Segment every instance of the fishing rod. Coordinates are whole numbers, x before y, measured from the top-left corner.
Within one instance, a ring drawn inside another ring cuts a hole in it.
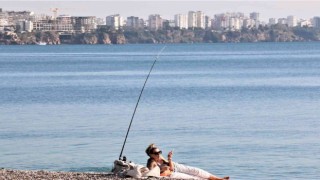
[[[146,84],[151,73],[156,62],[159,58],[160,54],[163,52],[166,47],[165,45],[159,52],[154,61],[147,76],[143,86],[142,88],[137,102],[131,119],[126,135],[121,151],[120,155],[119,156],[119,160],[121,160],[122,155],[126,142],[131,126],[137,109],[139,103]],[[124,156],[124,162],[126,158]]]

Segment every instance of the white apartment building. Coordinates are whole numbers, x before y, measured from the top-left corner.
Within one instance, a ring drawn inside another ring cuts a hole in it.
[[[75,31],[77,31],[86,32],[91,31],[97,28],[96,19],[96,17],[94,16],[72,16],[71,18],[73,27]]]
[[[21,32],[25,31],[27,32],[31,32],[33,29],[33,22],[26,20],[21,20],[16,22],[17,31]]]
[[[26,21],[25,24],[26,31],[29,32],[33,31],[33,23],[30,21]]]
[[[193,12],[195,11],[189,11],[188,14],[188,27],[191,28],[200,28],[205,29],[206,27],[206,21],[205,14],[201,11]]]
[[[67,15],[61,15],[56,18],[58,24],[71,24],[72,23],[72,19],[71,16]]]
[[[196,27],[199,28],[205,29],[205,14],[201,11],[197,11],[196,14]]]
[[[297,18],[294,16],[288,16],[287,19],[287,23],[289,27],[296,27],[297,25]]]
[[[163,20],[159,14],[155,14],[153,15],[149,15],[148,24],[149,28],[152,30],[158,30],[163,28]]]
[[[55,31],[66,32],[70,32],[74,31],[74,26],[71,24],[56,24],[54,25],[54,29]]]
[[[181,29],[188,29],[188,16],[186,15],[180,14],[176,14],[174,17],[175,26],[180,28]]]
[[[302,20],[298,23],[300,27],[305,27],[303,26],[311,27],[312,26],[312,22],[309,20]]]
[[[251,27],[254,21],[256,20],[249,19],[245,19],[243,13],[224,13],[222,14],[216,14],[214,17],[214,21],[213,28],[219,30],[240,30],[243,26],[247,27]]]
[[[106,25],[111,27],[117,30],[121,28],[122,27],[123,27],[124,22],[122,17],[118,14],[114,14],[116,15],[107,16],[106,19]]]
[[[240,18],[232,17],[230,18],[229,19],[230,23],[229,21],[229,29],[232,30],[240,30],[241,29]]]
[[[33,22],[33,29],[39,31],[52,31],[53,29],[53,24],[48,22],[47,20],[41,20]]]
[[[56,22],[54,24],[54,30],[64,32],[69,32],[74,31],[74,27],[72,23],[72,17],[68,15],[61,15],[56,18]]]
[[[188,14],[188,28],[193,28],[197,27],[197,13],[193,11],[189,11]]]

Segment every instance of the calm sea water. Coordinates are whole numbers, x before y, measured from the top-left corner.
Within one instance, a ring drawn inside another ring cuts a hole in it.
[[[205,169],[219,176],[229,175],[233,179],[320,179],[320,43],[253,43],[251,44],[190,44],[168,45],[160,57],[150,77],[140,102],[124,151],[128,159],[140,164],[145,164],[147,157],[143,152],[150,143],[157,143],[166,154],[173,148],[175,161]],[[110,171],[113,161],[118,158],[133,111],[146,76],[157,54],[164,45],[118,45],[108,46],[96,45],[88,46],[82,45],[62,46],[0,46],[0,167],[15,169],[38,169],[68,171]]]

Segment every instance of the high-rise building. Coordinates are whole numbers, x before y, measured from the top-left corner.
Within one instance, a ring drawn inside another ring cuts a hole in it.
[[[189,11],[188,14],[188,28],[193,28],[197,27],[197,13],[193,11]]]
[[[289,27],[293,27],[297,26],[297,18],[294,16],[288,16],[287,19],[287,23]]]
[[[313,20],[313,27],[319,29],[320,29],[320,17],[314,17]]]
[[[227,28],[228,26],[229,28],[229,16],[226,14],[218,14],[214,15],[214,21],[212,25],[213,28],[217,30],[223,30]]]
[[[205,16],[205,29],[211,28],[211,18],[209,16]]]
[[[188,20],[187,15],[179,14],[178,14],[174,16],[175,26],[180,28],[181,29],[188,29]]]
[[[193,12],[195,11],[189,11],[188,14],[188,27],[191,28],[195,28],[195,27],[204,29],[206,28],[206,24],[205,15],[202,11]]]
[[[33,23],[30,21],[26,21],[25,24],[25,31],[30,32],[33,30]]]
[[[106,25],[111,27],[117,30],[121,28],[122,26],[123,28],[123,18],[118,14],[114,14],[116,15],[107,16],[106,19]]]
[[[229,29],[232,30],[240,30],[241,28],[240,19],[235,17],[232,17],[228,20],[230,21],[229,24]]]
[[[148,24],[150,29],[153,30],[157,30],[162,29],[163,25],[163,20],[159,14],[155,14],[153,15],[149,15],[149,19],[148,20],[149,24]]]
[[[16,24],[16,30],[19,32],[28,31],[26,32],[31,32],[33,29],[33,23],[31,21],[25,20],[19,20],[21,21],[17,21]]]
[[[77,17],[79,16],[75,17],[73,16],[72,18],[71,16],[72,23],[74,26],[74,30],[79,31],[80,31],[84,32],[93,30],[97,28],[96,19],[96,17],[94,16],[89,16]]]
[[[143,19],[138,18],[140,17],[129,16],[131,17],[127,17],[126,26],[126,27],[135,29],[142,28],[144,27],[144,23]]]
[[[230,13],[216,14],[214,17],[214,24],[212,25],[214,29],[221,30],[237,30],[242,29],[240,28],[244,26],[250,28],[252,23],[250,22],[253,21],[255,22],[255,20],[250,19],[250,21],[246,19],[245,18],[243,13],[236,12],[234,13]]]
[[[201,11],[197,11],[196,14],[196,27],[199,28],[205,29],[205,14]]]

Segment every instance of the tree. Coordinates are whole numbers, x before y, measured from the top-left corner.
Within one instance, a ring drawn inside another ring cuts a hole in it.
[[[317,35],[317,34],[313,28],[305,28],[301,27],[297,27],[293,29],[293,33],[298,36],[301,37],[306,40],[310,41],[314,41],[318,40]]]

